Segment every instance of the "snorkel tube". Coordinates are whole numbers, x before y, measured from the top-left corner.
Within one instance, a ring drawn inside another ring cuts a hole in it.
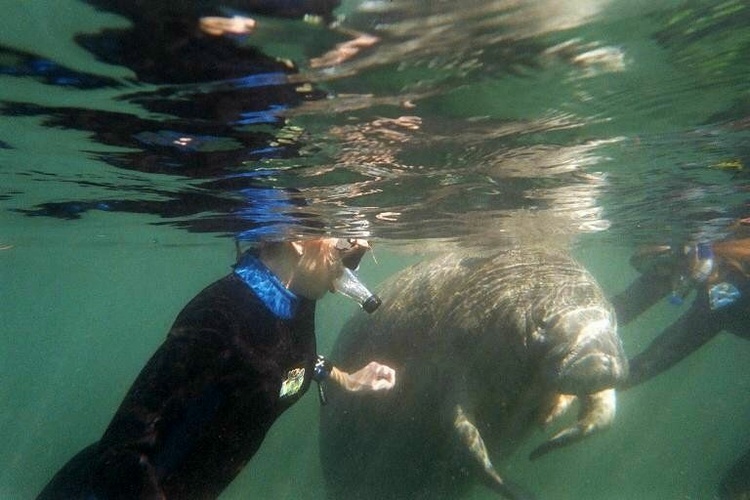
[[[366,286],[362,283],[354,272],[359,266],[359,264],[366,251],[370,250],[370,245],[366,240],[356,239],[339,239],[337,243],[336,247],[339,252],[343,266],[343,272],[333,283],[334,290],[356,301],[368,313],[372,313],[380,306],[382,302],[380,298],[368,290]]]
[[[338,292],[356,301],[368,313],[372,313],[380,306],[382,302],[380,298],[368,290],[359,280],[355,273],[347,267],[344,267],[343,273],[333,283],[334,289]]]

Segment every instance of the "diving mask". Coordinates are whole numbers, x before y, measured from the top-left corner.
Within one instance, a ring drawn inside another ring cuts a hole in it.
[[[339,253],[342,262],[345,267],[352,270],[356,270],[359,266],[360,261],[366,252],[372,248],[367,241],[363,239],[350,239],[338,238],[335,246]]]
[[[694,286],[707,282],[714,270],[715,263],[713,250],[710,243],[700,243],[693,246],[685,246],[684,252],[687,262],[687,267],[684,272],[677,275],[673,286],[673,291],[670,299],[671,303],[680,304]]]

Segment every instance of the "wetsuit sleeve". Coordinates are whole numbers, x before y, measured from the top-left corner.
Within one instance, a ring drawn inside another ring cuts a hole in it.
[[[664,297],[670,292],[672,287],[669,279],[663,276],[656,276],[649,274],[642,274],[635,280],[623,291],[614,297],[612,301],[616,311],[618,324],[624,325],[632,321],[649,308]]]
[[[688,311],[656,337],[645,350],[630,360],[630,374],[626,386],[631,387],[642,383],[660,374],[691,354],[722,330],[721,313],[712,312],[700,299],[696,299]]]

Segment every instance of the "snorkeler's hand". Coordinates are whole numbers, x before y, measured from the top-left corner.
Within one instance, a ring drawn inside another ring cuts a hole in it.
[[[388,366],[372,361],[362,369],[350,374],[342,371],[334,367],[331,373],[331,378],[348,391],[352,392],[363,391],[372,391],[389,390],[394,387],[396,379],[396,373],[394,369]]]

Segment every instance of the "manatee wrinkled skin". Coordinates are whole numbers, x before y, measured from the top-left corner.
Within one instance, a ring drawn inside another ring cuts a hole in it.
[[[379,289],[384,304],[373,316],[356,315],[343,328],[331,357],[346,370],[373,358],[398,370],[398,385],[388,393],[359,397],[328,388],[328,402],[321,412],[321,458],[330,495],[338,499],[385,499],[456,498],[478,479],[507,498],[524,498],[524,491],[503,480],[491,464],[507,458],[538,423],[548,423],[563,413],[572,401],[579,400],[578,421],[555,435],[532,453],[532,459],[611,425],[615,411],[615,386],[627,377],[627,363],[617,331],[614,310],[593,277],[570,256],[538,249],[513,249],[486,256],[458,252],[416,264],[390,278]]]

